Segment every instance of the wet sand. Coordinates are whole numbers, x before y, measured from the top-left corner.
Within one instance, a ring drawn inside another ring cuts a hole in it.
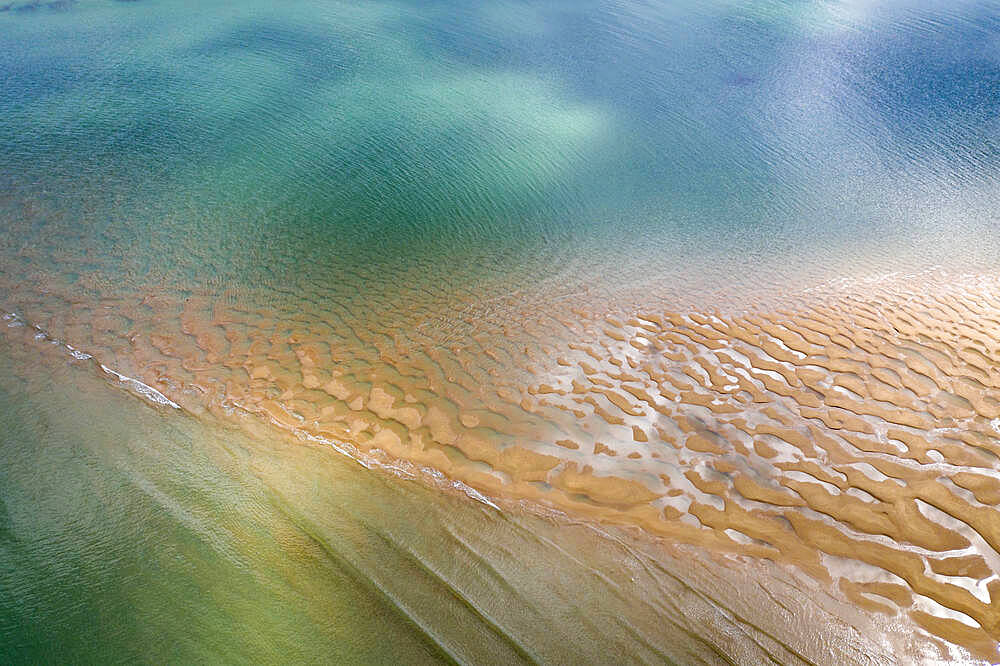
[[[32,654],[102,654],[101,649],[139,656],[234,654],[226,641],[231,632],[244,637],[242,646],[280,661],[306,659],[317,650],[348,659],[382,659],[391,653],[416,663],[455,659],[479,663],[647,661],[689,663],[955,663],[965,652],[921,631],[908,619],[857,605],[840,590],[768,558],[637,532],[623,513],[607,525],[533,502],[487,497],[399,460],[378,465],[372,452],[349,449],[368,470],[314,438],[287,436],[255,415],[235,410],[222,419],[171,403],[165,394],[132,378],[111,374],[85,353],[8,316],[0,344],[0,358],[9,388],[20,391],[6,419],[20,435],[3,441],[8,448],[7,529],[20,545],[21,556],[52,545],[43,535],[59,529],[61,493],[31,510],[17,502],[18,475],[34,480],[24,491],[38,492],[33,447],[45,442],[46,477],[56,484],[69,460],[86,466],[86,473],[65,471],[75,477],[74,515],[138,510],[130,489],[152,507],[141,521],[104,518],[99,552],[115,552],[115,562],[100,564],[104,577],[119,575],[130,552],[163,541],[163,548],[143,556],[142,570],[163,578],[159,595],[133,589],[134,579],[103,587],[82,602],[114,618],[112,590],[120,589],[143,626],[183,640],[175,644],[158,639],[118,645],[130,635],[103,628],[86,648],[51,633],[45,643],[8,642],[1,652],[16,660]],[[11,580],[17,614],[34,613],[60,632],[74,621],[73,612],[41,603],[46,586]],[[179,549],[199,570],[184,569],[184,586],[195,595],[175,608],[172,552]],[[218,609],[203,599],[219,597],[218,580],[243,576],[248,569],[261,586],[238,582]],[[17,458],[25,428],[41,429],[25,440],[33,458]],[[357,598],[348,616],[332,600]],[[73,529],[57,541],[68,548],[81,533]],[[191,533],[211,555],[191,553]],[[116,524],[144,530],[143,535],[116,533]],[[160,523],[175,520],[178,535],[171,536]],[[37,525],[26,532],[28,514]],[[199,630],[191,632],[192,612]],[[174,613],[183,606],[183,623]]]
[[[1000,389],[997,369],[1000,281],[991,275],[955,275],[939,270],[827,284],[741,312],[645,309],[623,312],[586,311],[583,304],[514,314],[506,303],[504,336],[454,330],[439,344],[394,331],[368,329],[314,300],[309,308],[252,309],[196,292],[182,298],[162,291],[91,301],[48,287],[43,294],[15,288],[21,310],[8,322],[94,358],[81,359],[140,381],[183,410],[241,423],[250,416],[307,444],[329,445],[365,463],[507,508],[521,502],[599,524],[638,528],[648,536],[799,571],[864,611],[917,625],[928,640],[941,639],[985,659],[997,659],[1000,619],[992,600],[1000,591],[997,520]],[[139,387],[102,371],[128,391]]]
[[[914,632],[912,624],[858,608],[817,582],[771,562],[664,541],[527,505],[506,503],[503,509],[381,470],[366,469],[323,444],[286,437],[256,417],[246,414],[221,422],[206,414],[198,417],[115,381],[81,354],[37,335],[33,328],[18,325],[0,328],[0,367],[6,379],[0,402],[4,408],[4,510],[0,559],[13,566],[2,568],[4,636],[0,652],[10,662],[44,659],[101,660],[109,655],[140,660],[221,658],[289,663],[335,659],[354,662],[597,663],[626,660],[637,663],[899,663],[900,654],[925,663],[951,663],[961,652]]]

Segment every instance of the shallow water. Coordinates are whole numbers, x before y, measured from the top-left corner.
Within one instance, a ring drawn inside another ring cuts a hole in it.
[[[994,659],[1000,619],[992,603],[1000,570],[994,510],[1000,479],[997,258],[1000,25],[997,3],[531,3],[263,3],[81,2],[13,3],[0,16],[0,216],[0,306],[8,321],[106,367],[105,379],[203,419],[234,423],[256,416],[270,437],[296,436],[421,478],[434,488],[460,481],[471,495],[556,507],[578,518],[634,526],[677,543],[774,561],[805,574],[869,612],[916,624],[930,645],[940,638]]]

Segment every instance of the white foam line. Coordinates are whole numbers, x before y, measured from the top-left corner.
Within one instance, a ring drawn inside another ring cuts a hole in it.
[[[92,358],[92,355],[82,352],[67,344],[64,345],[69,352],[72,357],[78,360],[87,360]],[[110,372],[114,372],[109,370],[102,365],[101,367]],[[115,373],[119,378],[122,376]],[[36,339],[38,339],[38,335],[35,335]]]
[[[293,428],[294,434],[304,439],[324,444],[368,469],[380,469],[393,473],[403,478],[412,479],[418,478],[411,465],[403,461],[397,463],[386,463],[364,454],[352,445],[302,431]],[[452,480],[438,470],[425,466],[418,469],[425,475],[433,479],[438,483],[446,485],[465,494],[469,498],[501,511],[500,507],[479,491],[458,480]],[[236,405],[245,411],[252,413],[238,405]]]
[[[162,405],[168,405],[176,409],[180,409],[180,405],[172,401],[160,392],[138,380],[123,375],[102,364],[100,366],[105,372],[114,376],[121,382],[126,384],[132,388],[141,395],[152,402]]]
[[[484,495],[470,486],[459,481],[454,481],[452,485],[472,499],[480,502],[491,507],[497,511],[501,511],[500,507],[498,506]]]

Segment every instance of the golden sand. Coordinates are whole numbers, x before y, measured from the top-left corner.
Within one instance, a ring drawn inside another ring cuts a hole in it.
[[[658,307],[611,313],[578,303],[543,312],[509,311],[500,331],[442,327],[444,338],[401,329],[366,327],[333,305],[312,302],[308,311],[251,308],[205,293],[182,298],[161,290],[92,301],[54,287],[18,290],[17,314],[49,336],[93,354],[101,363],[140,380],[194,413],[254,414],[296,435],[339,443],[361,458],[406,462],[410,469],[443,474],[489,497],[529,501],[593,520],[633,526],[670,541],[772,561],[806,573],[869,611],[914,622],[930,634],[994,660],[1000,635],[1000,458],[1000,278],[988,275],[958,277],[936,273],[825,286],[742,312],[670,311]],[[401,314],[398,321],[421,320],[417,312]]]

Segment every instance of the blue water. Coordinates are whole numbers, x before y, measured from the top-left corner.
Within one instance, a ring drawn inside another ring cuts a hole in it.
[[[254,278],[286,285],[305,272],[324,280],[332,271],[398,274],[419,263],[421,277],[446,289],[469,278],[450,275],[454,266],[471,261],[524,281],[545,276],[572,284],[629,285],[648,290],[679,281],[690,291],[745,281],[745,271],[757,272],[744,291],[789,282],[788,264],[816,279],[873,270],[992,259],[996,247],[968,247],[991,232],[997,208],[997,5],[993,3],[568,3],[377,3],[297,2],[285,5],[84,1],[55,7],[16,5],[2,15],[0,167],[11,202],[36,201],[80,224],[103,257],[128,253],[129,278],[182,273],[189,282]]]

